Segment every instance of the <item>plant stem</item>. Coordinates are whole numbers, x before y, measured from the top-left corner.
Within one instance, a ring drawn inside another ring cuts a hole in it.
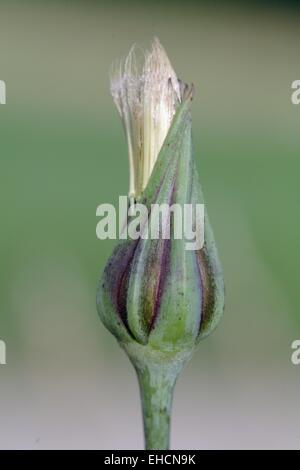
[[[163,352],[153,348],[149,344],[145,345],[138,344],[137,342],[128,342],[124,343],[120,343],[123,348],[129,357],[137,373],[140,389],[144,425],[145,447],[148,450],[166,450],[169,448],[170,434],[170,424],[171,410],[174,387],[178,376],[184,366],[192,356],[193,349],[187,349],[183,348],[177,352]]]
[[[148,450],[165,450],[169,448],[170,430],[170,424],[171,410],[174,386],[179,372],[178,368],[155,363],[145,365],[143,368],[136,368],[140,387],[144,425],[145,447]]]

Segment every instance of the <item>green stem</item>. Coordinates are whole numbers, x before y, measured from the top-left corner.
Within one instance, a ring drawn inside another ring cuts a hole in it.
[[[142,404],[143,417],[144,423],[145,447],[148,450],[165,450],[169,448],[170,430],[170,424],[171,410],[174,386],[179,372],[176,368],[155,363],[146,365],[142,368],[136,369],[139,381]]]
[[[153,348],[149,344],[143,345],[136,342],[128,342],[124,343],[120,343],[126,352],[136,370],[139,381],[144,424],[145,446],[147,450],[166,450],[169,448],[170,432],[170,422],[173,393],[176,380],[181,370],[191,357],[193,352],[193,348],[188,349],[182,348],[181,351],[163,352]]]

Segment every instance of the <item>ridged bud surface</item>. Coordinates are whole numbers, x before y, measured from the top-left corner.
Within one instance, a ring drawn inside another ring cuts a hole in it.
[[[224,290],[222,273],[212,232],[207,215],[205,210],[204,229],[204,246],[199,250],[186,250],[186,238],[176,240],[172,233],[172,218],[170,238],[147,239],[125,240],[118,243],[104,270],[100,283],[97,298],[98,312],[104,324],[117,338],[123,344],[135,342],[163,353],[172,354],[193,349],[200,339],[208,335],[216,326],[223,312],[224,300]],[[139,201],[147,207],[149,214],[148,226],[151,225],[151,204],[179,204],[183,207],[187,204],[204,204],[198,176],[193,156],[191,129],[191,108],[192,89],[186,89],[177,110],[146,187]],[[196,227],[196,212],[193,211],[192,225]],[[162,222],[169,223],[169,219]]]

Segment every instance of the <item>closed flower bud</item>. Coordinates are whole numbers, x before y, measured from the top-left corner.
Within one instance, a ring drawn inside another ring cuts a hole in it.
[[[213,236],[206,211],[204,221],[204,243],[201,249],[187,249],[186,236],[178,237],[174,235],[175,215],[169,211],[160,223],[158,237],[144,236],[119,242],[105,268],[98,290],[97,303],[99,314],[104,324],[116,337],[131,359],[138,373],[142,395],[146,441],[147,448],[166,448],[168,444],[169,417],[173,386],[182,367],[191,356],[198,342],[214,329],[223,313],[224,295],[223,279]],[[193,88],[183,84],[177,77],[160,43],[155,39],[151,52],[146,53],[144,67],[139,72],[133,49],[112,77],[112,94],[123,122],[129,149],[130,175],[129,208],[140,203],[148,209],[147,227],[157,225],[161,214],[153,209],[154,205],[191,207],[188,222],[195,233],[197,229],[197,204],[204,204],[193,156],[191,130],[191,103],[193,95]],[[170,237],[162,237],[167,224],[170,228]],[[141,233],[146,230],[146,224],[141,229]]]

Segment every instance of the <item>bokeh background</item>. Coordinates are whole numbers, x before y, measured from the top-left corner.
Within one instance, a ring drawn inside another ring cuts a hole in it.
[[[167,50],[178,75],[184,80],[195,84],[196,94],[193,106],[195,152],[207,205],[216,235],[226,281],[226,314],[216,333],[202,343],[197,354],[181,376],[175,392],[172,428],[172,447],[181,449],[242,448],[300,448],[300,368],[291,364],[291,341],[300,338],[299,294],[299,236],[300,108],[291,104],[291,82],[299,78],[300,15],[296,2],[186,2],[33,1],[0,0],[0,78],[7,84],[7,105],[0,107],[0,336],[7,343],[7,366],[0,366],[0,447],[5,449],[88,448],[112,449],[143,448],[143,436],[137,384],[133,369],[113,338],[103,327],[96,314],[95,295],[98,278],[115,242],[96,240],[96,207],[103,202],[115,202],[128,191],[127,151],[121,124],[109,94],[108,71],[113,60],[126,54],[134,41],[147,45],[156,34]]]

